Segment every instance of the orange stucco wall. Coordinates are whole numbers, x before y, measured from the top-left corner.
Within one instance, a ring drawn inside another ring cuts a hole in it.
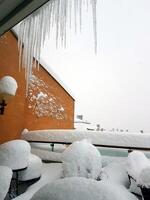
[[[73,128],[74,110],[74,100],[54,78],[41,66],[39,71],[34,71],[34,74],[39,83],[34,82],[34,87],[29,87],[29,92],[30,94],[27,99],[25,96],[25,85],[24,72],[22,69],[19,73],[19,58],[17,44],[17,40],[12,32],[8,32],[0,38],[0,78],[6,75],[9,75],[15,78],[18,84],[18,89],[14,98],[8,104],[5,108],[5,111],[4,115],[0,115],[0,143],[13,139],[20,138],[21,131],[25,128],[30,130],[47,129],[54,129]],[[41,112],[41,105],[44,105],[45,110]],[[40,97],[40,94],[46,95],[44,97]]]

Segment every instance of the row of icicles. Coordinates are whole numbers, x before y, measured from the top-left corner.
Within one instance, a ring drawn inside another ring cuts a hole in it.
[[[28,92],[28,88],[30,77],[32,74],[32,67],[38,67],[40,59],[41,49],[44,45],[45,39],[51,36],[51,31],[54,26],[55,29],[56,45],[57,47],[59,42],[64,48],[66,45],[66,31],[68,26],[70,27],[74,26],[75,32],[79,28],[81,28],[82,22],[82,9],[86,6],[88,9],[90,5],[92,9],[93,23],[93,31],[94,35],[95,53],[97,50],[97,46],[96,13],[96,8],[97,0],[50,0],[43,6],[21,22],[19,26],[18,38],[19,56],[19,66],[25,68],[26,87],[26,91]]]

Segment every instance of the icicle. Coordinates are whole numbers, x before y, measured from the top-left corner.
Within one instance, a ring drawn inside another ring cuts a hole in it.
[[[56,30],[55,34],[56,40],[56,46],[60,45],[66,48],[67,28],[73,25],[76,33],[78,29],[78,26],[81,31],[82,23],[82,11],[83,7],[89,7],[91,4],[93,19],[93,28],[95,48],[95,54],[97,50],[97,43],[96,12],[96,8],[97,0],[51,0],[43,6],[21,22],[20,25],[18,38],[19,58],[19,69],[21,66],[25,68],[26,88],[28,93],[28,87],[30,78],[32,74],[32,67],[39,67],[41,48],[43,47],[45,39],[51,35],[51,29],[54,27]],[[72,12],[74,15],[74,25],[72,22]]]

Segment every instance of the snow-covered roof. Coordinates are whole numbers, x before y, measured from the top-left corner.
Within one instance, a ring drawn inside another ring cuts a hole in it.
[[[58,75],[59,74],[57,74],[53,71],[51,66],[50,65],[46,63],[46,60],[45,62],[42,58],[40,61],[41,66],[56,80],[64,89],[73,99],[75,99],[74,94],[73,96],[72,91],[68,88],[69,87],[65,85],[65,84]]]

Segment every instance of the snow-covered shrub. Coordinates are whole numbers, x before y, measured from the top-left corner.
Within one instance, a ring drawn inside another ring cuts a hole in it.
[[[49,200],[137,200],[137,198],[127,190],[124,186],[116,184],[110,181],[97,181],[92,179],[88,179],[81,177],[69,177],[71,178],[66,178],[57,180],[52,183],[46,185],[34,194],[31,200],[42,200],[40,199]]]
[[[127,160],[127,168],[128,174],[134,178],[136,180],[138,180],[140,173],[144,168],[150,167],[150,162],[144,154],[143,152],[138,151],[134,151],[130,153],[129,154]]]
[[[128,155],[127,162],[127,170],[128,174],[134,179],[131,179],[130,190],[132,192],[136,194],[137,194],[141,195],[141,191],[138,185],[146,187],[150,187],[150,162],[144,154],[145,153],[143,153],[139,151],[133,151]]]
[[[9,189],[12,176],[12,170],[8,167],[4,166],[0,166],[0,200],[3,200],[5,197]]]
[[[143,168],[140,173],[139,176],[138,181],[137,181],[139,185],[149,188],[150,188],[150,166],[146,166],[148,167]]]
[[[42,162],[40,158],[35,155],[31,154],[30,153],[28,165],[27,169],[19,172],[19,180],[24,181],[33,179],[37,178],[41,176],[42,166]]]
[[[101,162],[101,156],[99,152],[96,148],[96,147],[92,145],[89,141],[85,140],[81,140],[83,141],[77,141],[70,145],[62,154],[63,169],[64,173],[64,177],[69,177],[78,176],[83,177],[96,179],[99,177],[101,170],[102,165]]]
[[[128,157],[127,164],[127,168],[128,174],[136,180],[137,184],[140,184],[144,186],[148,186],[149,185],[150,187],[150,162],[144,154],[144,153],[138,151],[134,151],[130,153]]]
[[[7,142],[0,145],[0,164],[4,166],[7,166],[14,170],[17,169],[19,169],[27,167],[29,159],[29,155],[30,155],[31,148],[29,143],[23,140],[14,140]]]
[[[123,185],[128,188],[129,188],[129,180],[128,175],[126,171],[126,162],[111,162],[111,163],[107,165],[107,166],[102,169],[101,178],[103,180],[107,180],[115,182],[121,185]]]

